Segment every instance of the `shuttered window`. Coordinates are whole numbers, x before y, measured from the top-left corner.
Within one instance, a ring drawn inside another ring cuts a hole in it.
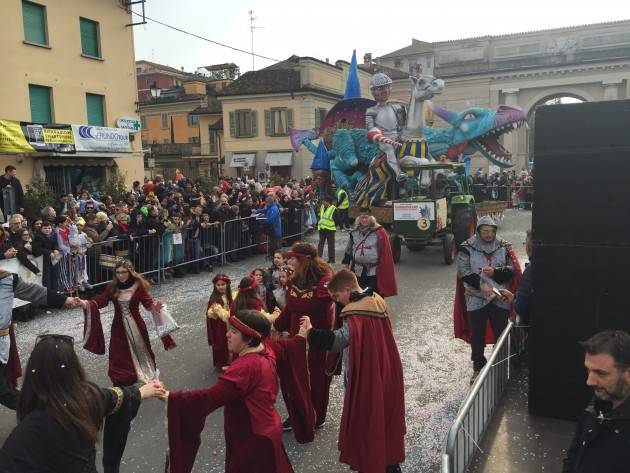
[[[42,45],[48,45],[48,41],[46,27],[46,22],[45,7],[37,4],[26,1],[22,1],[22,6],[24,30],[24,39],[25,41]]]
[[[51,91],[49,87],[35,85],[29,84],[29,96],[31,112],[31,121],[37,123],[52,123]]]
[[[101,58],[101,54],[99,40],[99,30],[98,23],[94,21],[83,18],[80,18],[80,29],[82,49],[84,55]]]
[[[88,125],[97,126],[105,126],[104,105],[104,96],[95,94],[90,94],[86,94],[87,113]]]
[[[230,136],[238,138],[254,137],[258,135],[257,126],[257,112],[254,110],[237,110],[233,112],[229,112],[230,126]]]
[[[273,108],[275,109],[265,110],[265,132],[266,136],[287,136],[289,129],[293,127],[293,110],[285,108]]]

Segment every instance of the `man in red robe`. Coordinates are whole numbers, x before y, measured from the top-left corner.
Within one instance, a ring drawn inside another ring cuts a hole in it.
[[[362,473],[396,473],[401,471],[399,464],[405,460],[405,447],[404,438],[406,431],[404,397],[404,385],[401,360],[394,338],[386,304],[380,296],[369,289],[362,291],[355,274],[347,269],[342,269],[329,281],[328,288],[333,300],[344,306],[340,314],[343,324],[341,328],[333,331],[313,328],[308,317],[301,317],[300,335],[307,336],[310,346],[332,351],[343,351],[345,396],[338,444],[341,462]]]
[[[245,310],[229,317],[230,327],[227,334],[228,348],[233,354],[238,355],[214,385],[208,388],[184,392],[166,393],[169,443],[166,473],[188,473],[192,471],[206,417],[219,407],[224,406],[224,431],[226,443],[226,473],[289,473],[293,471],[282,442],[283,428],[275,403],[279,389],[277,364],[296,363],[294,374],[300,378],[299,384],[307,386],[307,376],[304,337],[295,337],[280,341],[269,340],[270,323],[259,311]],[[315,416],[311,413],[310,426],[312,431]],[[308,400],[308,391],[303,391],[302,396]],[[281,376],[289,374],[290,370],[285,368]]]
[[[370,287],[383,297],[397,296],[397,284],[393,258],[388,233],[376,220],[370,213],[370,208],[362,208],[355,227],[350,233],[342,263],[344,267],[348,267],[356,274],[359,284],[363,288]]]

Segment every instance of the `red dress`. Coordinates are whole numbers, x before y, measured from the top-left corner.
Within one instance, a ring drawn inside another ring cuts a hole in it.
[[[109,365],[108,374],[114,385],[129,386],[139,381],[146,382],[155,377],[157,371],[155,363],[155,357],[152,351],[147,329],[138,307],[141,303],[148,310],[153,310],[154,302],[150,294],[142,289],[140,285],[136,283],[129,288],[120,290],[116,298],[109,287],[97,297],[89,301],[89,307],[84,312],[84,348],[95,354],[105,354],[105,344],[99,309],[106,307],[111,300],[114,304],[115,312],[112,324],[109,351]],[[169,334],[161,338],[165,349],[174,348],[175,343]]]
[[[299,322],[301,317],[305,315],[310,317],[313,328],[330,330],[333,328],[334,312],[334,305],[327,290],[326,286],[330,280],[330,276],[323,276],[315,286],[304,290],[290,284],[287,291],[286,306],[274,324],[275,328],[279,331],[288,331],[292,337],[299,332]],[[317,426],[325,422],[329,397],[329,389],[332,376],[328,371],[330,365],[329,352],[309,347],[308,354],[308,364],[311,392],[311,398],[316,415]],[[283,387],[283,397],[287,395]],[[337,357],[337,354],[330,354],[331,357]]]
[[[228,365],[230,360],[226,336],[227,326],[226,322],[230,314],[229,310],[230,308],[227,303],[227,298],[223,295],[223,305],[211,311],[214,302],[209,299],[206,311],[207,335],[208,345],[212,346],[213,360],[213,365],[218,368]]]
[[[169,452],[166,472],[171,473],[188,473],[192,471],[196,455],[201,442],[200,435],[208,415],[219,407],[224,406],[224,430],[226,445],[226,473],[289,473],[293,471],[282,442],[283,433],[280,416],[274,406],[278,391],[278,380],[275,354],[270,348],[257,353],[248,353],[235,359],[214,385],[208,388],[185,392],[170,393],[167,407]]]

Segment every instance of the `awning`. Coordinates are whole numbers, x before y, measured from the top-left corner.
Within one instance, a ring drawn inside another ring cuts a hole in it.
[[[265,159],[265,163],[271,167],[278,166],[291,166],[292,164],[293,152],[268,152]]]
[[[48,158],[42,158],[38,160],[42,166],[59,166],[63,167],[78,166],[96,166],[111,167],[115,166],[115,162],[110,158],[96,159],[80,159]]]
[[[254,153],[242,153],[238,154],[234,154],[230,163],[230,167],[234,168],[243,167],[253,167],[254,165],[256,154]]]

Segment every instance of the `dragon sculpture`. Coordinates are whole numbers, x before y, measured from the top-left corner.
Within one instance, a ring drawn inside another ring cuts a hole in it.
[[[522,126],[527,120],[526,114],[519,108],[502,105],[495,111],[485,108],[467,108],[460,112],[452,112],[430,103],[430,110],[451,126],[440,128],[423,125],[422,127],[430,155],[437,158],[444,156],[456,161],[460,155],[472,155],[477,151],[494,164],[504,168],[512,167],[512,153],[499,143],[501,136]],[[337,186],[345,185],[348,190],[352,191],[369,170],[370,163],[380,152],[379,147],[368,141],[366,128],[338,128],[332,135],[328,151],[332,176]],[[318,147],[311,141],[316,138],[314,133],[292,130],[293,134],[301,133],[297,146],[303,145],[315,155]]]

